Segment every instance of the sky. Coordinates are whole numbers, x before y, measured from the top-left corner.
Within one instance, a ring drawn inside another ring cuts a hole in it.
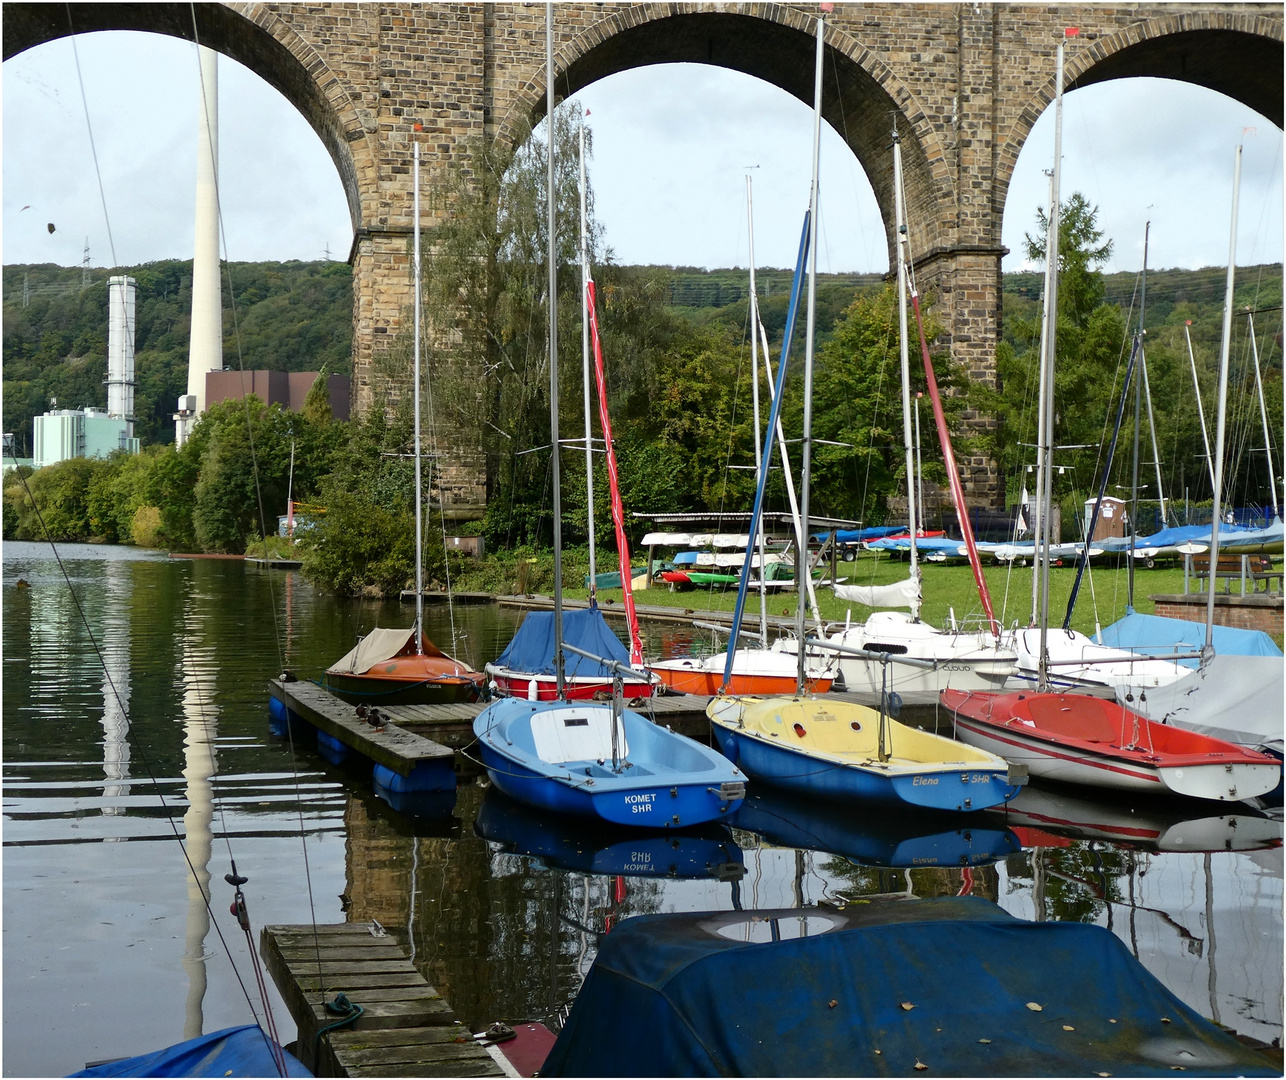
[[[86,244],[93,267],[129,266],[152,260],[192,257],[198,59],[192,44],[156,35],[112,31],[49,43],[3,63],[3,263],[81,264]],[[589,111],[596,146],[590,172],[600,220],[617,262],[722,267],[749,265],[745,176],[754,178],[756,262],[761,266],[792,266],[807,200],[812,128],[810,108],[777,88],[742,74],[702,65],[667,65],[628,71],[597,82],[576,96]],[[1145,222],[1151,222],[1148,264],[1155,269],[1227,265],[1235,145],[1245,143],[1236,259],[1241,266],[1283,260],[1282,132],[1263,117],[1220,94],[1168,80],[1134,79],[1076,90],[1064,98],[1062,194],[1078,191],[1099,208],[1099,225],[1116,246],[1108,272],[1140,268]],[[225,257],[234,261],[347,259],[353,227],[338,175],[319,138],[282,96],[246,68],[220,58],[220,173]],[[819,271],[887,271],[886,243],[871,187],[855,158],[834,130],[823,124]],[[1023,268],[1023,239],[1045,202],[1053,152],[1053,109],[1037,122],[1018,161],[1004,220],[1005,271]]]

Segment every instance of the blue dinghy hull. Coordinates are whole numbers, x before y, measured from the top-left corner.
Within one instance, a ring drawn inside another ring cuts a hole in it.
[[[510,698],[493,702],[473,722],[481,757],[493,784],[514,800],[552,812],[643,828],[679,828],[727,818],[737,809],[745,795],[745,775],[715,750],[657,725],[629,709],[621,712],[613,755],[611,705],[587,701],[531,701]],[[614,756],[622,768],[613,769]]]
[[[1157,1076],[1161,1075],[1280,1076],[1280,1070],[1181,1002],[1135,959],[1114,933],[1091,924],[1021,921],[983,898],[968,896],[864,903],[846,907],[647,915],[624,920],[606,936],[558,1039],[540,1071],[542,1076]]]
[[[713,736],[721,752],[754,779],[792,793],[813,798],[863,802],[931,810],[972,811],[1000,805],[1019,791],[1019,786],[1007,783],[1004,770],[966,768],[946,775],[889,775],[870,768],[845,767],[801,753],[787,746],[778,746],[713,723]]]

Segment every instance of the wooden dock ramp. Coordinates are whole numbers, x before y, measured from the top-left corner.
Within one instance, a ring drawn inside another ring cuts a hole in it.
[[[353,1077],[435,1077],[516,1076],[514,1069],[503,1067],[503,1054],[476,1041],[436,990],[417,972],[404,947],[374,922],[318,926],[298,925],[265,926],[261,934],[260,953],[298,1028],[297,1057],[318,1076]],[[325,1008],[340,993],[364,1011],[354,1023],[318,1036],[318,1031],[342,1018]]]

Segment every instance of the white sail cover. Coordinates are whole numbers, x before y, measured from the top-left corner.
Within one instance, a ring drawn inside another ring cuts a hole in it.
[[[891,585],[877,586],[865,586],[836,584],[833,589],[837,598],[877,608],[904,607],[914,609],[918,604],[920,597],[919,583],[915,578],[909,577],[902,581]]]
[[[395,657],[412,641],[415,627],[410,628],[388,629],[376,628],[362,638],[354,648],[328,670],[346,674],[363,674],[376,664]]]
[[[1140,699],[1128,703],[1128,707],[1153,720],[1174,725],[1253,748],[1269,748],[1281,753],[1283,744],[1283,708],[1286,667],[1281,657],[1219,654],[1190,675],[1168,685],[1147,689]]]

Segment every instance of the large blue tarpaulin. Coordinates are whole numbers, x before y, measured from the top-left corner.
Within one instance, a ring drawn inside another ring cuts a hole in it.
[[[496,667],[531,674],[554,674],[554,617],[552,611],[531,611],[526,617],[508,646],[495,662]],[[598,656],[627,665],[631,662],[628,650],[608,626],[600,608],[563,611],[563,639],[566,643]],[[611,671],[599,663],[564,649],[565,675],[573,677],[611,677]]]
[[[835,538],[837,543],[846,544],[858,543],[907,532],[908,527],[904,525],[886,525],[869,527],[853,530],[836,529]],[[814,533],[811,538],[816,542],[821,543],[827,539],[829,533]]]
[[[1175,1068],[1197,1075],[1279,1075],[1268,1062],[1186,1006],[1138,963],[1115,934],[1094,925],[1019,920],[981,897],[952,897],[770,912],[742,911],[642,916],[624,921],[607,935],[541,1076],[1020,1076],[1169,1075]]]
[[[1164,656],[1182,652],[1200,651],[1205,641],[1206,627],[1204,623],[1145,614],[1134,612],[1103,629],[1094,639],[1105,645],[1149,655]],[[1216,655],[1282,656],[1282,652],[1269,635],[1261,631],[1214,625],[1212,641]],[[1199,658],[1186,658],[1176,662],[1192,668],[1199,667]]]
[[[255,1024],[221,1030],[154,1052],[93,1067],[71,1075],[89,1077],[268,1077],[280,1075],[267,1035]],[[313,1075],[294,1057],[283,1051],[288,1077],[309,1077]]]

